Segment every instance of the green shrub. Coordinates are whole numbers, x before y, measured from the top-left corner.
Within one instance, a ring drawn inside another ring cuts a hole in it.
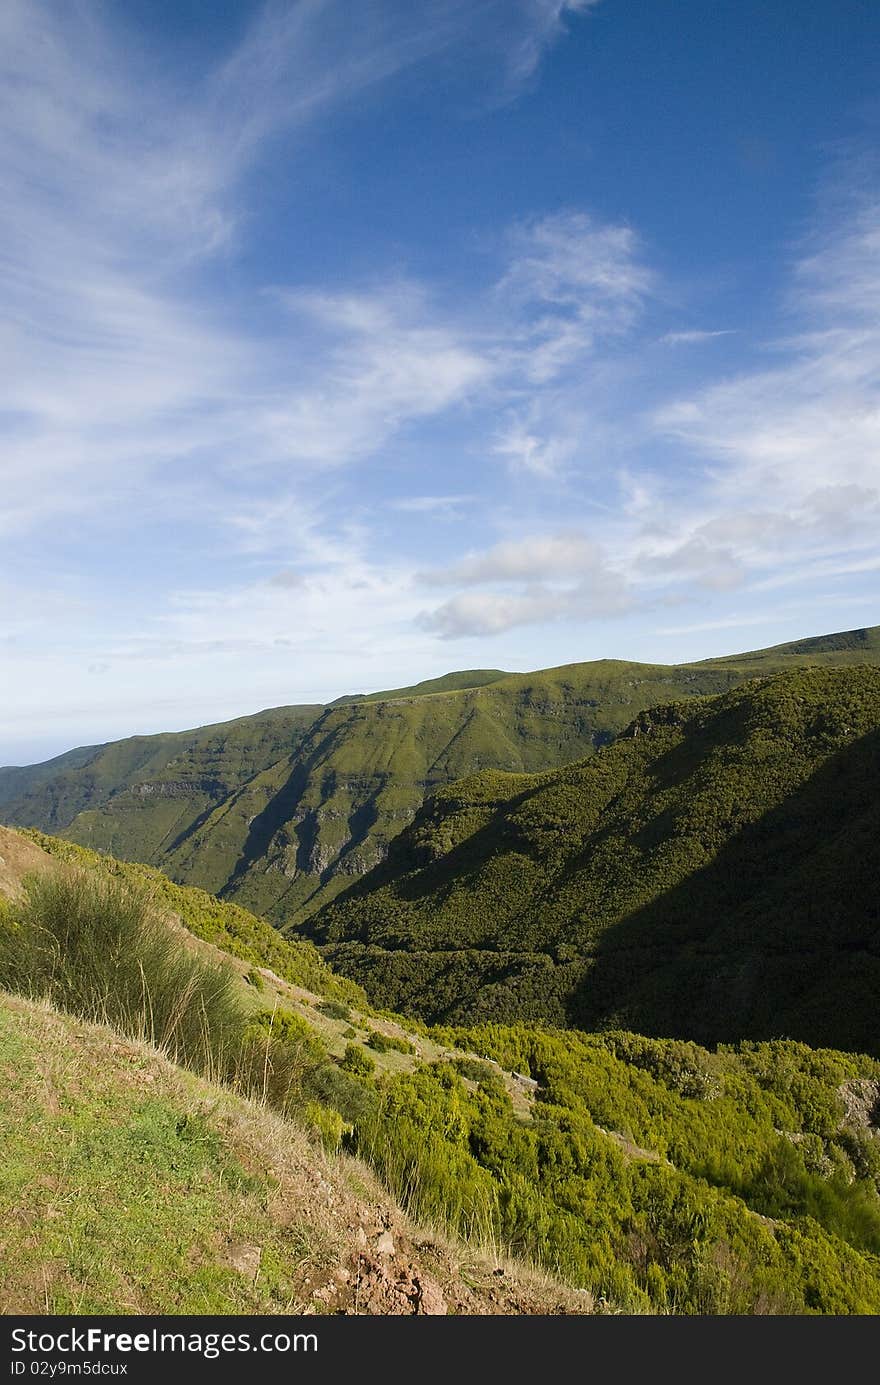
[[[415,1046],[407,1039],[393,1035],[389,1035],[373,1030],[367,1040],[367,1046],[379,1053],[390,1051],[395,1051],[405,1054],[415,1054]]]
[[[258,1015],[244,1030],[235,1065],[227,1071],[226,1080],[247,1094],[259,1097],[275,1108],[287,1114],[295,1112],[303,1106],[305,1085],[310,1074],[328,1060],[326,1048],[312,1029],[296,1014],[278,1009]]]
[[[326,1000],[319,1004],[318,1010],[327,1017],[332,1019],[349,1021],[351,1018],[351,1012],[349,1006],[341,1002],[334,1000]]]
[[[432,1065],[382,1083],[377,1106],[356,1121],[349,1145],[374,1166],[400,1201],[415,1215],[466,1236],[488,1238],[548,1267],[627,1311],[696,1314],[812,1313],[845,1314],[880,1311],[880,1279],[870,1241],[878,1204],[872,1184],[864,1182],[844,1187],[835,1174],[824,1180],[808,1173],[798,1145],[779,1137],[772,1124],[781,1114],[730,1054],[720,1058],[726,1085],[742,1084],[737,1099],[695,1100],[665,1086],[668,1070],[656,1078],[610,1054],[601,1036],[542,1033],[522,1027],[518,1030],[484,1029],[470,1036],[506,1066],[528,1067],[542,1078],[532,1121],[518,1120],[498,1080],[471,1090],[460,1080],[457,1063]],[[600,1105],[611,1130],[629,1127],[646,1142],[665,1126],[683,1167],[647,1155],[595,1125],[590,1114]],[[752,1186],[711,1186],[698,1167],[698,1150],[731,1153],[731,1178],[753,1158]],[[710,1054],[687,1055],[708,1062]]]
[[[339,1112],[313,1100],[307,1100],[303,1113],[305,1122],[318,1136],[323,1147],[330,1153],[334,1153],[339,1149],[346,1127],[345,1123]]]
[[[342,1069],[360,1077],[370,1077],[375,1070],[375,1062],[371,1055],[357,1044],[349,1043],[346,1047],[341,1064]]]
[[[151,912],[148,895],[109,876],[103,878],[88,871],[33,877],[25,883],[25,900],[12,911],[11,923],[0,929],[0,985],[33,998],[46,998],[61,1008],[162,1048],[173,1060],[203,1071],[223,1072],[235,1050],[246,1019],[237,995],[238,977],[230,966],[214,964],[183,948],[168,926]]]
[[[345,1070],[334,1062],[328,1062],[309,1071],[304,1080],[304,1089],[309,1096],[320,1103],[337,1111],[346,1122],[353,1125],[355,1121],[368,1119],[376,1107],[377,1095],[375,1087],[372,1083]]]
[[[498,1075],[495,1069],[488,1063],[472,1057],[455,1058],[453,1065],[458,1073],[467,1080],[477,1084],[494,1082],[498,1080]]]

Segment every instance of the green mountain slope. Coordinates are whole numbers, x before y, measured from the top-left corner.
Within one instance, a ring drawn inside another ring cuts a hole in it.
[[[294,748],[322,708],[315,705],[277,708],[246,717],[185,732],[136,737],[70,752],[43,765],[0,769],[0,816],[9,825],[35,827],[55,833],[78,823],[77,839],[103,850],[147,861],[160,860],[193,830],[209,811],[241,784]]]
[[[700,703],[666,705],[639,715],[620,739],[589,760],[534,777],[486,772],[439,791],[394,845],[385,864],[310,920],[306,932],[326,948],[325,956],[384,1003],[434,1019],[542,1019],[590,1028],[615,1025],[703,1042],[787,1036],[880,1054],[876,999],[880,981],[880,669],[856,668],[790,671]]]
[[[0,821],[59,833],[80,844],[159,866],[176,880],[212,891],[283,924],[297,924],[383,859],[393,839],[435,789],[484,768],[531,773],[582,758],[617,735],[640,709],[679,698],[725,692],[758,672],[802,664],[880,663],[880,629],[869,629],[695,665],[655,666],[605,660],[520,675],[484,669],[453,674],[409,688],[341,701],[333,706],[280,708],[222,725],[174,735],[130,738],[26,770],[0,770]]]
[[[66,772],[76,770],[88,764],[104,747],[99,745],[77,748],[37,765],[6,767],[0,768],[0,808],[7,804],[24,805],[35,801],[34,811],[44,811],[42,803],[36,808],[39,790],[45,785],[63,778]]]
[[[534,1313],[871,1314],[880,1310],[880,1061],[783,1041],[705,1050],[690,1042],[650,1039],[618,1030],[595,1035],[524,1025],[431,1031],[395,1016],[368,1011],[355,987],[314,966],[309,943],[289,944],[269,925],[136,866],[37,834],[0,829],[0,999],[0,1054],[5,1086],[0,1112],[0,1312]],[[303,968],[313,973],[323,995],[302,985]]]

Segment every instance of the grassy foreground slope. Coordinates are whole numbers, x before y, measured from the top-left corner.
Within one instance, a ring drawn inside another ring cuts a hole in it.
[[[853,1314],[880,1312],[880,1064],[873,1059],[786,1043],[747,1044],[710,1053],[693,1044],[615,1032],[594,1036],[526,1026],[434,1031],[317,994],[194,937],[166,916],[162,893],[144,896],[145,869],[108,861],[64,843],[50,856],[33,839],[2,833],[0,981],[19,996],[0,996],[0,1057],[5,1083],[0,1125],[0,1308],[37,1311],[585,1312],[598,1304],[632,1312]],[[107,1023],[96,1028],[46,1007],[43,997],[81,1017],[100,1013]],[[365,1167],[338,1155],[340,1142],[380,1176],[382,1193]]]
[[[331,961],[386,1004],[435,1020],[542,1019],[589,1029],[611,1025],[708,1042],[787,1036],[836,1047],[880,1053],[880,894],[880,669],[856,668],[789,671],[704,702],[670,704],[639,715],[620,739],[591,759],[535,777],[486,772],[436,792],[378,870],[317,914],[306,927]]]
[[[133,739],[67,755],[54,765],[0,771],[0,818],[11,825],[37,827],[110,854],[158,866],[176,880],[218,893],[282,924],[297,923],[382,860],[398,831],[407,826],[426,797],[448,783],[488,767],[527,774],[587,756],[618,734],[639,710],[669,700],[726,692],[754,674],[801,664],[838,665],[880,662],[880,629],[864,629],[694,665],[658,666],[605,660],[525,674],[478,669],[325,707],[282,708],[200,731]]]
[[[18,893],[23,876],[61,865],[89,871],[147,891],[155,911],[183,926],[193,937],[242,962],[271,969],[286,982],[307,988],[325,998],[355,1003],[367,1003],[361,988],[347,978],[333,972],[310,940],[284,937],[269,923],[232,903],[223,901],[195,887],[177,885],[156,869],[133,862],[121,861],[34,830],[19,832],[0,827],[0,896]]]
[[[298,1124],[175,1067],[152,1049],[45,1007],[0,993],[0,1069],[4,1076],[4,1099],[0,1111],[0,1312],[31,1314],[338,1314],[548,1313],[590,1311],[591,1299],[505,1261],[503,1271],[476,1251],[415,1228],[360,1161],[325,1154]]]

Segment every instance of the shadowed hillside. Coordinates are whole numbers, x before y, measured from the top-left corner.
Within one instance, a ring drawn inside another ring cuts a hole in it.
[[[701,703],[667,705],[639,715],[618,741],[587,761],[534,777],[484,773],[438,792],[394,845],[385,865],[316,915],[305,928],[332,962],[388,1004],[437,1020],[543,1019],[590,1028],[613,1025],[707,1041],[784,1036],[880,1053],[876,1005],[880,976],[880,670],[794,670]]]

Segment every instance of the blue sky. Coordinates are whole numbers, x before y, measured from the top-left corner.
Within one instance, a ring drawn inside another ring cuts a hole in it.
[[[880,7],[868,0],[699,0],[225,0],[6,0],[0,13],[0,469],[1,763],[24,763],[78,744],[213,721],[282,703],[318,701],[476,666],[527,669],[608,656],[674,662],[880,621],[880,168],[877,161]]]

